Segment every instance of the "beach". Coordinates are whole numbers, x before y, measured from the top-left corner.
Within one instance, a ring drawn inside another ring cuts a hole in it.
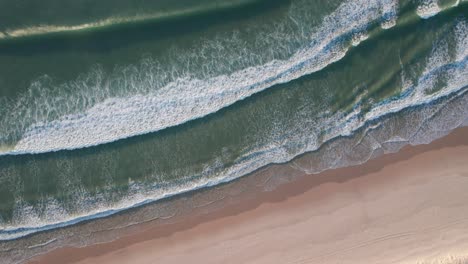
[[[61,248],[33,259],[28,263],[181,263],[187,261],[194,263],[461,263],[468,255],[468,209],[466,203],[468,199],[468,128],[460,128],[443,138],[426,145],[404,147],[400,152],[385,155],[361,165],[327,171],[317,175],[308,175],[269,192],[258,193],[254,198],[244,199],[240,202],[198,217],[188,217],[174,224],[162,225],[147,223],[132,233],[111,242],[79,248]]]

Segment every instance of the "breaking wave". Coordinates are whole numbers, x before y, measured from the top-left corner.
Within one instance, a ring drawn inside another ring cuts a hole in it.
[[[89,78],[100,93],[113,90],[112,84],[119,83],[137,91],[143,87],[150,91],[146,93],[138,92],[120,97],[98,96],[94,94],[78,93],[76,98],[49,98],[39,105],[35,105],[26,99],[15,102],[4,108],[5,118],[0,121],[1,127],[7,130],[0,136],[0,140],[14,146],[12,150],[2,153],[8,154],[41,153],[62,150],[68,150],[87,147],[115,141],[121,139],[157,131],[208,115],[254,94],[278,84],[285,83],[303,76],[320,70],[330,64],[343,58],[350,47],[364,40],[371,24],[376,23],[385,29],[396,25],[398,2],[394,0],[383,0],[365,1],[346,1],[334,12],[323,19],[322,23],[314,33],[306,37],[308,42],[296,51],[292,51],[290,57],[282,60],[274,59],[259,66],[251,66],[232,72],[206,78],[194,78],[189,75],[172,77],[170,82],[161,85],[158,66],[148,59],[142,72],[137,73],[124,71],[121,79],[112,82],[106,79],[101,72],[97,71],[84,81],[78,81],[75,85],[88,86]],[[81,102],[88,107],[78,109],[67,105]],[[96,99],[91,97],[103,98],[99,102],[87,103]],[[295,24],[294,14],[290,14],[291,19]],[[248,53],[243,58],[250,59]],[[70,113],[69,109],[76,109]],[[164,73],[170,75],[175,73]]]
[[[444,10],[444,9],[440,7],[437,0],[420,0],[416,12],[421,18],[426,19],[427,19],[436,15],[442,11]],[[467,1],[465,0],[456,0],[455,3],[447,7],[446,9],[456,7],[461,3],[459,2]]]
[[[468,37],[464,33],[468,27],[466,21],[459,21],[455,27],[457,49],[454,62],[447,62],[447,42],[437,42],[427,60],[427,65],[422,74],[415,82],[405,82],[402,93],[376,104],[364,114],[360,107],[360,101],[350,113],[340,112],[319,121],[327,133],[321,140],[305,133],[286,140],[282,146],[274,143],[259,146],[244,154],[232,165],[213,177],[195,176],[191,179],[161,187],[160,183],[149,184],[131,183],[128,196],[111,206],[105,203],[101,204],[84,192],[76,202],[83,205],[83,211],[70,215],[63,213],[60,203],[50,199],[42,216],[37,215],[31,206],[18,200],[16,215],[20,222],[5,223],[0,231],[0,240],[13,239],[37,232],[78,223],[82,221],[111,215],[126,209],[146,204],[164,198],[234,180],[268,165],[289,162],[299,155],[316,151],[323,151],[322,147],[335,140],[361,133],[364,129],[364,134],[379,130],[386,135],[374,135],[369,146],[376,149],[384,147],[388,153],[396,151],[404,145],[428,143],[456,128],[467,124],[468,101]],[[321,163],[310,168],[300,168],[307,173],[318,173],[324,170],[365,162],[373,156],[371,152],[348,161],[345,154],[340,156],[340,147],[332,145],[330,150],[331,156],[323,155]],[[414,109],[410,114],[429,105],[429,109],[409,117],[408,126],[398,131],[389,132],[385,129],[387,120],[403,111]],[[444,88],[433,92],[437,80],[442,75],[446,81]],[[301,146],[293,151],[286,151],[289,146]],[[89,211],[89,204],[94,204]]]

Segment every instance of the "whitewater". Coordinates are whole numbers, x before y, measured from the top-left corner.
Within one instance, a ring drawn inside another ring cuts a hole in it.
[[[286,83],[304,76],[321,70],[344,57],[349,50],[368,38],[371,24],[378,23],[382,29],[389,29],[396,25],[398,9],[398,1],[390,0],[377,0],[375,1],[349,1],[342,4],[335,12],[324,18],[322,24],[310,38],[310,43],[295,53],[287,60],[274,60],[260,66],[253,66],[231,73],[203,79],[184,77],[177,78],[163,87],[154,89],[148,93],[108,98],[90,107],[71,114],[66,114],[52,120],[42,117],[33,116],[29,126],[25,121],[14,120],[27,125],[17,124],[21,129],[8,133],[19,134],[19,140],[0,149],[0,155],[14,154],[30,154],[77,149],[100,145],[135,136],[155,132],[212,114],[252,95],[279,84]],[[422,18],[427,19],[442,11],[433,1],[422,1],[416,12]],[[156,77],[149,75],[140,80],[132,75],[124,82],[129,82],[128,86],[156,86]],[[112,90],[111,83],[103,81],[99,90]],[[458,1],[450,7],[458,7]]]
[[[310,135],[298,135],[292,138],[288,138],[287,145],[270,144],[257,147],[239,157],[234,164],[215,177],[204,177],[208,175],[195,175],[193,179],[166,185],[161,187],[161,183],[156,183],[152,185],[134,183],[130,185],[129,195],[111,206],[107,204],[97,204],[90,194],[83,193],[79,202],[81,210],[73,215],[65,214],[60,207],[60,203],[51,198],[48,202],[45,211],[46,218],[37,215],[32,206],[25,204],[17,204],[17,220],[10,223],[4,223],[0,232],[0,240],[6,240],[13,239],[37,232],[74,224],[82,221],[111,215],[126,209],[138,206],[183,193],[228,182],[253,172],[267,165],[287,162],[304,153],[319,150],[324,143],[345,136],[353,135],[357,131],[367,126],[372,130],[380,126],[380,120],[392,113],[398,113],[406,109],[434,104],[432,111],[424,120],[415,122],[415,127],[421,127],[429,120],[443,109],[445,105],[437,105],[437,101],[453,98],[463,98],[456,113],[450,113],[452,120],[444,120],[439,122],[445,122],[442,131],[427,135],[418,128],[410,135],[394,135],[385,142],[399,142],[403,144],[418,144],[427,143],[457,127],[467,125],[466,115],[468,111],[466,102],[468,86],[468,37],[466,33],[468,29],[468,22],[459,20],[453,30],[455,35],[456,50],[454,59],[449,61],[447,42],[441,41],[434,44],[432,52],[427,59],[427,65],[422,74],[416,82],[405,81],[402,93],[376,104],[362,116],[361,103],[357,102],[356,106],[350,113],[340,112],[318,121],[327,132],[322,142]],[[317,173],[323,170],[349,165],[349,163],[339,159],[327,161],[327,166],[312,169],[303,169],[307,173]],[[433,93],[428,93],[435,85],[436,81],[442,74],[447,81],[444,88]],[[293,152],[288,151],[288,146],[301,146]],[[357,163],[363,163],[372,156],[370,155]],[[208,167],[206,173],[211,172]],[[378,142],[374,148],[379,147]]]
[[[287,60],[277,60],[260,66],[247,68],[229,75],[224,75],[204,80],[180,79],[148,94],[108,99],[82,112],[65,116],[57,120],[38,122],[28,127],[15,146],[0,148],[3,155],[48,152],[69,149],[75,149],[103,144],[132,136],[154,132],[208,115],[277,84],[285,83],[317,71],[343,58],[350,49],[368,39],[368,27],[373,22],[377,22],[383,30],[396,26],[397,1],[350,1],[341,5],[338,10],[325,18],[321,26],[311,38],[313,40],[309,46],[296,52]],[[288,138],[284,145],[272,144],[257,146],[237,158],[234,164],[213,177],[208,177],[213,168],[207,168],[203,175],[196,175],[191,179],[169,184],[156,183],[152,184],[130,183],[129,195],[112,204],[99,202],[99,198],[83,193],[76,201],[80,210],[72,214],[67,213],[55,198],[47,198],[45,212],[40,215],[26,201],[16,201],[15,218],[10,222],[0,222],[0,240],[16,239],[34,233],[75,224],[87,220],[109,216],[122,211],[173,196],[203,188],[215,186],[244,176],[268,165],[289,162],[299,155],[319,150],[325,143],[344,136],[351,136],[361,129],[368,127],[372,130],[380,126],[380,120],[394,113],[435,103],[433,112],[427,120],[443,109],[444,105],[438,106],[436,102],[450,98],[465,98],[465,104],[461,103],[458,112],[451,114],[452,120],[444,124],[441,134],[420,135],[419,129],[410,135],[394,136],[386,141],[404,144],[424,144],[457,127],[467,125],[468,102],[466,104],[468,81],[468,23],[460,18],[453,29],[455,37],[455,55],[450,61],[448,42],[441,41],[434,44],[432,52],[427,59],[427,66],[416,82],[403,81],[402,93],[375,104],[363,114],[359,99],[351,112],[339,112],[317,121],[327,133],[320,141],[315,135],[303,134]],[[338,159],[321,168],[301,168],[307,174],[317,173],[324,170],[354,164]],[[443,89],[430,93],[441,75],[447,80]],[[433,16],[417,14],[426,20]],[[363,164],[370,156],[358,161]],[[212,167],[221,166],[215,162]],[[420,127],[427,121],[421,121]],[[405,78],[403,71],[400,77]]]
[[[349,48],[357,45],[356,38],[360,38],[372,23],[378,23],[387,30],[396,24],[398,3],[393,0],[377,0],[375,1],[349,1],[344,3],[334,12],[325,18],[316,33],[309,37],[311,42],[304,48],[296,52],[288,60],[274,60],[260,66],[250,67],[233,73],[205,79],[179,78],[163,87],[149,93],[126,97],[110,98],[96,104],[90,108],[73,114],[68,114],[54,120],[36,120],[22,132],[13,131],[21,135],[20,140],[2,154],[42,153],[63,150],[69,150],[99,145],[138,135],[146,134],[182,124],[188,121],[206,116],[259,92],[278,84],[285,83],[320,70],[344,57]],[[151,83],[153,76],[149,76],[142,81],[129,80],[132,86]],[[112,87],[101,87],[102,90],[108,90]]]
[[[112,142],[126,138],[155,132],[206,116],[257,93],[279,84],[286,83],[312,73],[319,71],[329,65],[342,59],[351,48],[368,38],[368,33],[371,23],[379,23],[382,29],[392,28],[396,24],[398,9],[398,1],[390,0],[378,0],[374,1],[349,1],[344,3],[334,12],[325,18],[316,32],[309,38],[311,42],[304,48],[296,52],[288,60],[274,60],[260,66],[249,67],[232,73],[205,79],[186,78],[177,78],[163,87],[154,90],[146,94],[109,98],[95,104],[91,107],[72,114],[66,114],[52,120],[34,115],[29,117],[29,123],[22,120],[13,121],[26,124],[15,124],[22,128],[9,131],[2,137],[7,138],[14,134],[20,135],[18,141],[0,147],[0,155],[44,153],[48,152],[84,148]],[[423,18],[428,18],[434,15],[436,3],[423,0],[416,13]],[[129,78],[130,86],[156,86],[154,76],[146,76],[140,81],[135,77]],[[100,89],[105,91],[112,89],[109,82],[102,82]],[[452,7],[458,6],[458,1]],[[8,121],[3,126],[9,126]],[[53,112],[45,109],[44,112]],[[42,108],[48,108],[48,104]],[[443,11],[439,8],[437,12]]]

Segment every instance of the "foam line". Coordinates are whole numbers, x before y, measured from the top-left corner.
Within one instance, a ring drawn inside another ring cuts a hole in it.
[[[98,21],[73,25],[46,25],[34,26],[23,28],[7,29],[0,33],[0,39],[9,39],[23,37],[34,36],[53,33],[73,32],[75,31],[92,30],[117,25],[133,23],[137,23],[154,20],[162,20],[186,16],[201,13],[213,12],[222,9],[232,8],[236,6],[244,5],[253,1],[251,0],[242,0],[235,3],[227,2],[223,2],[221,3],[217,2],[210,5],[188,8],[180,10],[176,10],[162,13],[142,14],[129,17],[111,17],[104,19]]]

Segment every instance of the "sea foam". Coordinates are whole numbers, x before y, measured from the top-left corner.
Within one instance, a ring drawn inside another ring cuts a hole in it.
[[[79,112],[58,117],[51,120],[37,120],[22,132],[14,131],[21,136],[14,150],[3,154],[39,153],[88,147],[110,142],[129,137],[157,131],[203,117],[275,85],[287,82],[317,71],[344,57],[351,44],[356,45],[367,38],[366,31],[355,32],[357,28],[365,29],[372,22],[381,22],[383,28],[389,28],[396,20],[397,1],[387,0],[363,1],[346,1],[334,12],[325,18],[315,34],[309,37],[310,44],[295,52],[288,60],[274,60],[262,65],[250,67],[232,73],[204,79],[188,78],[179,78],[158,89],[147,93],[107,99]],[[132,82],[138,76],[130,76],[125,82]],[[138,80],[132,85],[137,85],[143,81]],[[110,90],[110,87],[102,87],[102,90]],[[150,79],[154,76],[143,76]]]
[[[421,75],[415,82],[403,82],[402,93],[374,105],[363,116],[359,104],[350,112],[339,112],[319,120],[322,127],[328,133],[321,138],[307,133],[299,134],[281,141],[282,144],[272,143],[256,146],[238,158],[235,163],[216,175],[197,175],[193,178],[172,184],[145,184],[129,182],[128,196],[118,201],[110,203],[98,195],[89,195],[86,190],[77,190],[78,196],[74,198],[78,210],[70,215],[60,203],[52,198],[46,201],[44,210],[40,215],[25,200],[17,199],[12,221],[1,223],[0,240],[13,239],[37,232],[70,225],[86,220],[110,215],[123,210],[186,192],[234,180],[269,164],[289,162],[298,155],[320,149],[324,142],[330,142],[337,138],[349,136],[368,125],[368,131],[379,131],[381,119],[394,113],[420,106],[428,105],[447,98],[465,98],[456,111],[444,114],[436,123],[433,119],[444,110],[445,105],[437,105],[419,115],[418,124],[389,136],[381,141],[368,143],[376,148],[384,146],[389,151],[395,151],[404,144],[417,144],[426,143],[441,135],[457,127],[466,125],[468,109],[467,97],[468,79],[468,44],[466,32],[467,22],[459,19],[454,27],[455,39],[455,60],[447,61],[447,43],[443,41],[436,42],[432,51],[426,61],[426,66]],[[153,104],[163,105],[167,111],[177,111],[173,118],[186,114],[185,110],[178,112],[177,108],[188,109],[186,105],[197,106],[197,100],[214,109],[223,105],[215,105],[219,102],[225,102],[224,98],[234,101],[249,95],[249,89],[265,89],[272,83],[284,81],[327,64],[332,59],[338,59],[343,56],[346,48],[337,52],[328,45],[334,37],[329,35],[321,40],[322,46],[315,49],[305,49],[293,55],[294,63],[289,63],[276,61],[262,67],[268,75],[262,77],[263,83],[259,82],[252,69],[242,72],[239,76],[248,76],[241,85],[224,85],[223,80],[231,80],[233,75],[214,78],[213,82],[214,86],[205,86],[206,81],[182,80],[156,92],[172,100],[162,100],[157,96],[135,96],[131,98],[115,98],[93,107],[89,117],[85,114],[53,122],[56,132],[43,123],[46,133],[54,133],[60,140],[65,124],[82,125],[89,129],[96,127],[94,137],[108,131],[98,128],[101,122],[113,129],[114,122],[120,121],[131,122],[116,125],[121,127],[136,126],[145,120],[132,121],[131,118],[138,118],[142,110],[145,118],[150,118],[153,113],[173,114],[146,109]],[[307,173],[317,173],[324,170],[351,164],[338,146],[328,153],[335,156],[325,156],[319,165],[309,168],[302,168]],[[38,125],[30,130],[31,141],[25,145],[24,151],[29,151],[29,144],[34,144],[34,139],[40,140],[39,136],[48,136],[36,131],[44,128]],[[186,91],[188,84],[198,84],[193,88],[196,92],[189,94],[194,98],[180,98],[178,93]],[[443,88],[432,93],[435,82],[442,75],[447,81]],[[328,59],[320,62],[310,62],[314,56]],[[373,155],[367,155],[352,162],[364,162]],[[210,174],[213,168],[206,168],[203,173]],[[442,130],[432,124],[443,124]],[[349,31],[347,26],[340,33]],[[220,166],[214,161],[213,167]],[[9,171],[2,171],[6,176]],[[108,110],[116,111],[116,115]],[[251,83],[250,79],[257,80]],[[292,148],[288,146],[300,146]],[[217,85],[222,86],[219,90]]]
[[[444,10],[439,6],[439,5],[437,0],[419,0],[419,4],[416,11],[419,17],[424,18],[422,19],[427,19],[436,15],[442,11]],[[454,4],[447,8],[451,8],[456,7],[460,4],[460,0],[456,0]],[[462,2],[466,1],[467,0],[462,0]]]
[[[46,203],[45,211],[39,216],[32,207],[22,200],[16,200],[14,221],[1,225],[0,240],[6,240],[21,237],[32,233],[73,224],[90,219],[107,216],[132,207],[139,206],[168,197],[234,180],[270,164],[289,162],[300,154],[319,150],[325,144],[320,142],[332,142],[336,139],[353,135],[366,126],[365,133],[388,133],[383,136],[376,134],[370,138],[375,140],[367,142],[370,148],[375,150],[384,148],[386,152],[394,152],[406,144],[420,144],[427,143],[461,126],[466,125],[468,109],[468,56],[458,57],[455,61],[444,63],[447,50],[445,41],[438,41],[426,61],[426,68],[416,82],[405,88],[401,94],[376,104],[365,114],[365,118],[360,118],[361,110],[357,107],[348,113],[340,112],[320,120],[321,125],[328,132],[320,141],[308,133],[285,139],[282,145],[272,143],[259,146],[243,154],[235,163],[216,175],[198,175],[190,179],[172,184],[161,184],[160,182],[152,184],[130,183],[129,195],[117,202],[110,204],[99,198],[87,194],[86,190],[79,191],[80,196],[75,199],[80,210],[70,215],[61,207],[60,203],[51,198]],[[347,150],[331,144],[328,154],[333,156],[320,155],[321,162],[310,167],[298,167],[306,173],[318,173],[324,170],[361,163],[373,157],[373,152],[367,153],[363,156],[349,160],[345,152],[356,153],[355,147],[362,143],[363,137]],[[383,122],[396,113],[416,107],[424,107],[429,106],[426,111],[418,112],[407,122],[407,128],[391,132],[387,129],[381,128]],[[458,21],[455,27],[457,54],[466,54],[466,37],[463,33],[467,25],[465,21]],[[442,73],[448,81],[443,89],[430,93],[435,83],[434,79],[438,78]],[[285,151],[289,146],[302,146],[294,151]],[[453,99],[460,99],[456,105],[450,105]],[[208,167],[203,173],[210,174],[212,170]],[[219,166],[215,161],[212,166]],[[442,100],[446,103],[437,103]]]

